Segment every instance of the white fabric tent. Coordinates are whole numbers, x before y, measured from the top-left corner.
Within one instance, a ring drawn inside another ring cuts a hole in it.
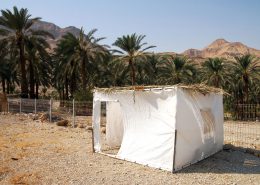
[[[101,102],[106,102],[106,141],[108,145],[112,147],[119,146],[120,148],[118,152],[114,157],[169,171],[175,171],[201,160],[221,150],[223,145],[223,104],[222,100],[223,96],[221,93],[215,93],[211,92],[205,95],[202,94],[197,91],[187,90],[179,86],[174,86],[162,88],[145,88],[141,90],[109,90],[109,92],[97,88],[94,93],[93,110],[93,117],[94,151],[102,154],[102,146],[100,132],[100,120]]]

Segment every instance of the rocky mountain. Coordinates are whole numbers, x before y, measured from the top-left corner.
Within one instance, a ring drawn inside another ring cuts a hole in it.
[[[42,30],[50,32],[54,37],[54,39],[52,39],[48,38],[47,40],[53,50],[53,48],[57,46],[56,45],[59,39],[61,39],[63,35],[64,35],[69,32],[76,36],[78,36],[80,32],[80,29],[73,26],[69,26],[69,27],[62,28],[52,23],[43,21],[39,21],[35,23],[34,23],[31,28],[35,30]],[[1,25],[0,27],[1,29]],[[1,39],[1,35],[0,37]]]
[[[59,39],[65,34],[68,32],[70,32],[75,35],[78,35],[80,31],[81,30],[73,26],[70,26],[65,28],[61,28],[58,26],[52,23],[47,22],[43,21],[39,21],[35,23],[32,27],[32,29],[38,30],[37,29],[41,30],[45,30],[51,33],[55,38],[55,39]]]
[[[203,49],[202,50],[194,49],[189,49],[183,52],[182,54],[186,55],[192,58],[210,58],[215,57],[232,58],[235,56],[243,55],[248,53],[254,55],[258,57],[260,57],[260,50],[259,50],[252,48],[249,47],[239,42],[229,42],[224,39],[217,39],[209,45]]]
[[[255,49],[247,46],[239,42],[229,42],[224,39],[217,39],[209,45],[201,50],[197,49],[189,49],[179,54],[188,56],[188,57],[200,60],[204,60],[206,58],[219,57],[230,58],[228,59],[235,57],[233,56],[237,56],[249,53],[254,55],[258,57],[260,57],[260,50]],[[62,38],[62,36],[69,32],[77,36],[79,35],[80,29],[73,26],[62,28],[52,23],[43,21],[39,21],[33,25],[31,29],[40,30],[44,30],[50,32],[54,37],[54,39],[48,39],[49,44],[50,44],[52,49],[56,47],[58,40]],[[172,52],[163,52],[158,54],[164,55],[166,54],[175,56],[178,53]]]
[[[159,52],[155,54],[158,54],[156,55],[165,56],[175,56],[179,54],[175,52]]]
[[[192,58],[197,58],[202,56],[202,51],[195,49],[189,49],[185,51],[181,54],[183,54]]]
[[[50,32],[54,37],[54,39],[48,39],[48,41],[51,46],[51,48],[54,48],[56,45],[59,39],[61,39],[63,35],[64,35],[69,32],[76,36],[78,36],[80,31],[81,30],[73,26],[65,27],[67,28],[62,28],[52,23],[47,22],[43,21],[37,21],[32,27],[32,29],[37,30],[44,30]]]

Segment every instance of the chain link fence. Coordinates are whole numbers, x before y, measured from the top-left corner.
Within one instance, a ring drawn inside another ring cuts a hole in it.
[[[224,126],[224,138],[225,144],[231,145],[237,147],[251,149],[255,150],[260,151],[260,122],[256,121],[225,121]]]
[[[228,112],[225,113],[224,132],[224,139],[226,146],[228,146],[232,148],[234,147],[239,149],[246,150],[255,154],[256,152],[259,157],[260,153],[260,121],[259,123],[260,115],[260,104],[234,104],[232,111]]]
[[[60,120],[68,120],[71,126],[76,127],[82,127],[91,126],[92,122],[92,102],[81,102],[72,100],[68,101],[58,100],[32,99],[8,98],[7,103],[7,112],[14,113],[31,113],[39,115],[45,115],[46,119],[51,122],[56,122]],[[260,151],[260,122],[258,121],[259,115],[259,105],[254,106],[250,105],[242,106],[241,104],[239,109],[243,115],[237,115],[235,120],[239,118],[248,119],[254,121],[240,121],[226,120],[224,124],[224,140],[225,144],[231,145],[237,147],[248,148]],[[106,114],[105,105],[103,101],[101,108],[102,118],[101,123],[106,122],[104,121]],[[101,127],[105,127],[104,123]]]
[[[75,100],[70,101],[46,99],[30,99],[12,98],[8,98],[7,101],[7,112],[12,113],[27,113],[38,114],[46,119],[51,122],[54,122],[62,120],[68,120],[69,123],[74,127],[79,125],[83,126],[83,124],[88,125],[86,124],[91,124],[92,106],[92,102],[73,101]]]
[[[254,121],[259,120],[260,116],[260,104],[236,104],[235,107],[234,111],[234,115],[233,116],[235,120],[250,121]]]
[[[13,99],[8,98],[7,101],[7,108],[8,112],[13,113],[33,113],[35,114],[44,112],[48,112],[50,109],[50,100],[45,100],[39,99],[41,100],[35,99],[30,99],[12,98]]]

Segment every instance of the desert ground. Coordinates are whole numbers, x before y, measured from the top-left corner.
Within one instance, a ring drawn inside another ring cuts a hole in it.
[[[225,144],[231,144],[238,147],[242,146],[242,147],[255,150],[260,151],[260,122],[258,121],[251,122],[233,121],[225,121],[224,128],[224,138]]]
[[[173,174],[172,173],[112,158],[99,154],[93,154],[91,149],[92,145],[91,136],[91,131],[81,126],[76,128],[56,126],[54,123],[43,122],[42,124],[39,120],[34,120],[30,117],[26,115],[9,115],[0,115],[0,184],[62,184],[142,184],[240,184],[259,184],[260,180],[260,158],[250,154],[232,150],[224,150],[198,163]],[[90,120],[85,122],[90,125]]]

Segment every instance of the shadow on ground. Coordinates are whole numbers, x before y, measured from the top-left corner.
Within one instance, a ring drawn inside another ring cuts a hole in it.
[[[179,171],[176,173],[220,173],[218,174],[227,173],[248,174],[260,174],[260,158],[255,156],[251,154],[245,153],[244,152],[230,149],[226,150],[224,150],[208,158],[190,166]]]

